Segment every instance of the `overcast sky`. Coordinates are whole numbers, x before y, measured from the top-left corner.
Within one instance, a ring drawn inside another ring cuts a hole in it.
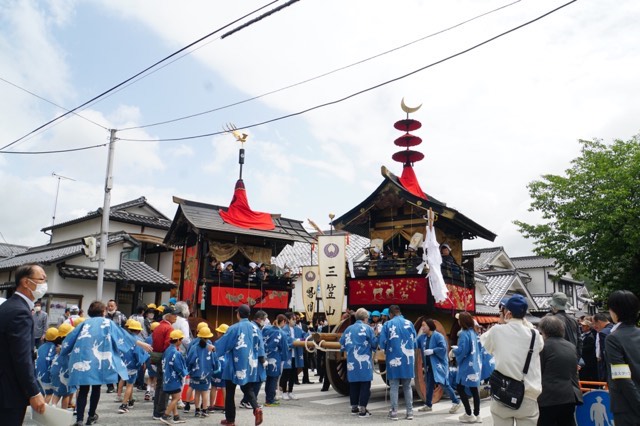
[[[630,0],[578,1],[543,19],[474,50],[400,80],[333,105],[248,130],[244,176],[251,208],[305,221],[308,217],[326,229],[330,211],[339,217],[364,199],[382,182],[381,165],[400,175],[402,166],[391,159],[399,133],[392,124],[405,116],[399,105],[404,96],[408,105],[424,104],[412,117],[424,124],[417,132],[425,159],[414,166],[423,190],[499,235],[494,243],[482,239],[465,242],[464,249],[503,245],[511,256],[531,255],[533,244],[519,235],[512,220],[539,221],[537,216],[527,211],[530,202],[526,185],[544,173],[561,174],[579,154],[578,139],[628,139],[640,129],[640,42],[640,2]],[[181,141],[157,141],[221,131],[226,122],[246,126],[328,103],[434,63],[544,14],[566,2],[539,0],[524,0],[444,32],[436,33],[507,4],[511,1],[386,1],[302,0],[226,38],[214,36],[195,46],[188,54],[79,112],[82,117],[70,117],[6,149],[10,151],[59,150],[107,143],[110,130],[142,126],[215,109],[219,110],[187,120],[117,132],[118,138],[152,140],[148,142],[117,141],[115,150],[113,204],[142,196],[172,219],[176,209],[172,196],[227,206],[238,174],[238,144],[229,134]],[[0,1],[0,79],[0,146],[5,146],[61,113],[62,109],[19,89],[14,84],[65,109],[76,107],[177,50],[267,3],[256,1]],[[61,182],[55,223],[75,218],[102,206],[107,150],[102,148],[56,155],[0,155],[0,231],[8,243],[36,245],[49,241],[39,230],[52,222],[57,181],[52,172],[75,179]],[[236,106],[220,108],[316,77],[414,41],[408,46],[329,75]],[[285,3],[280,0],[249,19]]]

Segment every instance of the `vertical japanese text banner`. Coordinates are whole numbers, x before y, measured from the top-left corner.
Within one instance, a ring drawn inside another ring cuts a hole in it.
[[[320,275],[320,285],[323,304],[328,321],[330,325],[337,325],[341,319],[343,304],[345,284],[346,255],[345,254],[345,235],[335,236],[320,235],[318,238],[318,259]]]
[[[318,266],[302,266],[301,270],[302,272],[302,298],[305,310],[307,321],[311,323],[313,319],[314,308],[316,301],[316,290],[319,280],[319,270]]]

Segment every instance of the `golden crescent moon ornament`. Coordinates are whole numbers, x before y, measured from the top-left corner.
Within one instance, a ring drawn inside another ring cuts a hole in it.
[[[416,107],[410,107],[406,105],[404,101],[404,97],[403,96],[401,103],[401,109],[408,114],[413,113],[417,111],[421,108],[422,104],[421,104]]]

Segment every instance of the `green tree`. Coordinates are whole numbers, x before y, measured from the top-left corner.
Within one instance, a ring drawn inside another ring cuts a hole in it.
[[[572,166],[566,170],[564,176],[552,175],[543,175],[541,179],[529,183],[528,188],[532,201],[529,211],[540,211],[545,223],[532,225],[519,221],[514,222],[525,237],[535,239],[535,254],[556,258],[562,272],[570,271],[578,276],[592,278],[596,284],[596,292],[605,297],[613,290],[624,288],[640,295],[640,134],[627,141],[617,140],[608,146],[600,140],[590,141],[581,140],[581,155],[572,161]]]

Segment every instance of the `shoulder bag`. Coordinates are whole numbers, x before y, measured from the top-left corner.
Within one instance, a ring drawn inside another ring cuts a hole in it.
[[[493,399],[510,408],[516,410],[521,406],[524,396],[525,389],[524,382],[524,376],[527,374],[532,356],[535,339],[535,331],[531,330],[532,335],[529,350],[523,370],[523,376],[521,380],[514,379],[501,373],[497,370],[493,371],[489,379],[491,391],[491,395]]]

